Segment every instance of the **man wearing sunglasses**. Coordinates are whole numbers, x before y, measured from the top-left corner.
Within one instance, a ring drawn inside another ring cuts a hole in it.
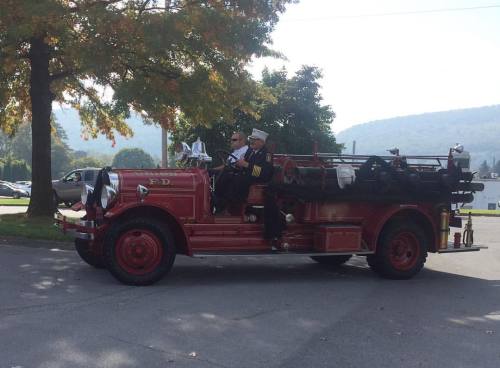
[[[230,164],[244,157],[244,156],[248,149],[248,145],[246,143],[246,135],[241,132],[234,132],[231,137],[230,145],[232,150],[233,150],[231,154],[227,159],[227,163]],[[211,170],[219,171],[224,169],[224,165],[219,165]],[[236,157],[237,159],[233,158]]]
[[[264,183],[271,180],[273,173],[273,167],[271,161],[271,157],[268,153],[265,144],[269,133],[257,129],[253,129],[252,134],[248,137],[249,143],[249,147],[242,158],[236,161],[234,165],[242,170],[219,181],[218,188],[216,185],[216,211],[220,212],[224,210],[228,203],[236,203],[245,201],[248,195],[250,186],[255,183]]]

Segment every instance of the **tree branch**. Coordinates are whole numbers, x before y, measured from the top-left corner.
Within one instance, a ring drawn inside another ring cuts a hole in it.
[[[65,78],[73,75],[77,73],[78,73],[78,71],[72,70],[67,70],[57,73],[53,74],[49,76],[51,82],[56,80]]]
[[[123,0],[99,0],[82,7],[77,4],[76,4],[72,7],[68,8],[70,12],[78,12],[84,10],[86,10],[99,5],[106,6],[121,2]]]

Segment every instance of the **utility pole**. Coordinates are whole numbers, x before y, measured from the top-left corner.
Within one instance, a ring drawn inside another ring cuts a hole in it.
[[[162,126],[161,145],[162,154],[161,159],[161,165],[164,169],[168,167],[168,130]],[[170,7],[171,0],[165,0],[164,3],[165,13],[167,12]]]
[[[355,155],[356,151],[356,140],[353,140],[352,149],[352,155]]]
[[[168,167],[168,130],[162,126],[161,131],[162,129],[161,142],[162,157],[161,160],[161,167],[164,168]]]

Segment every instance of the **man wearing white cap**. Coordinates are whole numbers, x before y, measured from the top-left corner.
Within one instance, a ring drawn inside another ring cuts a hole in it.
[[[218,198],[217,212],[220,212],[228,202],[240,202],[246,200],[249,190],[250,185],[254,183],[264,183],[271,180],[273,173],[273,166],[271,162],[271,156],[268,154],[265,143],[269,134],[261,130],[253,129],[252,134],[248,137],[249,143],[249,147],[242,159],[236,161],[235,165],[243,170],[240,175],[234,175],[226,185],[220,186],[216,190],[216,195]]]

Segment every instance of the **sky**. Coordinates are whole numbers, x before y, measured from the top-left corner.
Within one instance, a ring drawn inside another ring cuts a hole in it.
[[[337,133],[353,125],[380,119],[421,113],[500,104],[500,0],[309,0],[302,0],[297,4],[289,5],[272,35],[273,43],[272,48],[284,54],[287,60],[264,58],[255,60],[249,69],[258,78],[263,68],[277,69],[285,66],[291,74],[303,65],[313,65],[319,67],[323,72],[322,87],[323,103],[331,106],[337,116],[331,129]],[[489,7],[481,9],[459,9]]]

